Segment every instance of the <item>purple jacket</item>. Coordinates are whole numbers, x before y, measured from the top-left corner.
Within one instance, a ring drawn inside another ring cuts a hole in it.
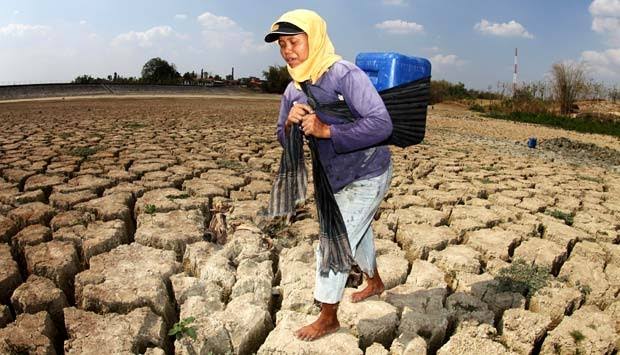
[[[391,155],[388,147],[384,145],[376,145],[387,139],[392,131],[391,119],[381,98],[365,73],[352,63],[343,60],[337,62],[313,85],[307,86],[319,103],[329,103],[343,98],[348,104],[356,120],[351,122],[331,116],[317,113],[322,122],[331,125],[331,139],[317,139],[319,154],[334,194],[353,181],[375,177],[386,171],[390,163]],[[281,144],[285,141],[285,130],[284,125],[293,102],[307,103],[307,96],[291,82],[285,90],[281,102],[279,119],[277,125],[277,137]]]

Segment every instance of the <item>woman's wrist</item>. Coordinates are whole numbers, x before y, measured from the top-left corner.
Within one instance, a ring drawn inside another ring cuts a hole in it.
[[[323,131],[324,133],[323,135],[325,139],[331,138],[331,125],[325,124],[324,123],[324,127]]]

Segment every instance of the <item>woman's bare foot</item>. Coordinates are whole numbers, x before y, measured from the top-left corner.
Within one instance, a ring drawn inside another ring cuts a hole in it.
[[[340,325],[336,315],[338,306],[338,304],[322,304],[321,311],[318,319],[312,323],[297,330],[294,334],[298,339],[306,341],[312,341],[329,334],[338,331]]]
[[[356,303],[364,300],[375,295],[380,295],[384,291],[385,287],[378,273],[378,271],[375,267],[375,272],[373,277],[367,279],[367,286],[362,291],[356,292],[351,295],[351,302]]]

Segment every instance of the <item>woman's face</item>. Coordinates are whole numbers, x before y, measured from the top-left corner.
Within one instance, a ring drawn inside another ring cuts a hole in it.
[[[278,42],[280,49],[280,54],[287,64],[292,68],[296,67],[307,59],[309,54],[308,41],[307,34],[302,33],[295,35],[281,35],[278,40]]]

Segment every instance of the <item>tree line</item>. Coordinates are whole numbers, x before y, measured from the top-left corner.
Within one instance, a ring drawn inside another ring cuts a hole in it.
[[[567,63],[556,63],[552,66],[549,80],[517,85],[515,91],[512,84],[498,82],[495,92],[490,85],[487,91],[466,88],[462,82],[454,83],[444,80],[431,80],[430,103],[433,104],[449,100],[504,100],[504,106],[518,104],[528,109],[544,109],[551,104],[559,104],[561,114],[568,114],[573,110],[574,102],[581,99],[608,99],[615,101],[620,98],[620,89],[616,87],[608,87],[587,78],[583,64]],[[231,74],[223,78],[218,75],[210,75],[204,72],[199,74],[193,71],[180,74],[174,63],[170,63],[162,58],[156,57],[148,60],[143,66],[141,72],[141,77],[123,77],[116,74],[103,78],[95,78],[89,75],[81,75],[74,79],[72,83],[83,84],[118,83],[123,84],[186,84],[191,85],[217,82],[223,85],[223,81],[241,85],[251,83],[269,93],[283,93],[291,79],[286,66],[272,65],[262,72],[263,81],[257,78],[244,78],[234,81]]]
[[[178,71],[174,63],[170,63],[162,58],[157,57],[149,59],[143,66],[140,77],[124,77],[117,74],[109,75],[105,78],[95,77],[87,74],[81,75],[75,78],[71,83],[78,84],[106,84],[110,83],[119,84],[158,84],[177,85],[182,84],[189,85],[208,84],[218,84],[223,85],[226,83],[252,86],[259,87],[263,90],[270,93],[282,93],[291,79],[285,66],[270,66],[262,73],[264,81],[254,77],[246,78],[241,78],[235,81],[231,74],[224,77],[217,74],[213,75],[203,71],[199,74],[195,72],[185,72],[182,76]]]

